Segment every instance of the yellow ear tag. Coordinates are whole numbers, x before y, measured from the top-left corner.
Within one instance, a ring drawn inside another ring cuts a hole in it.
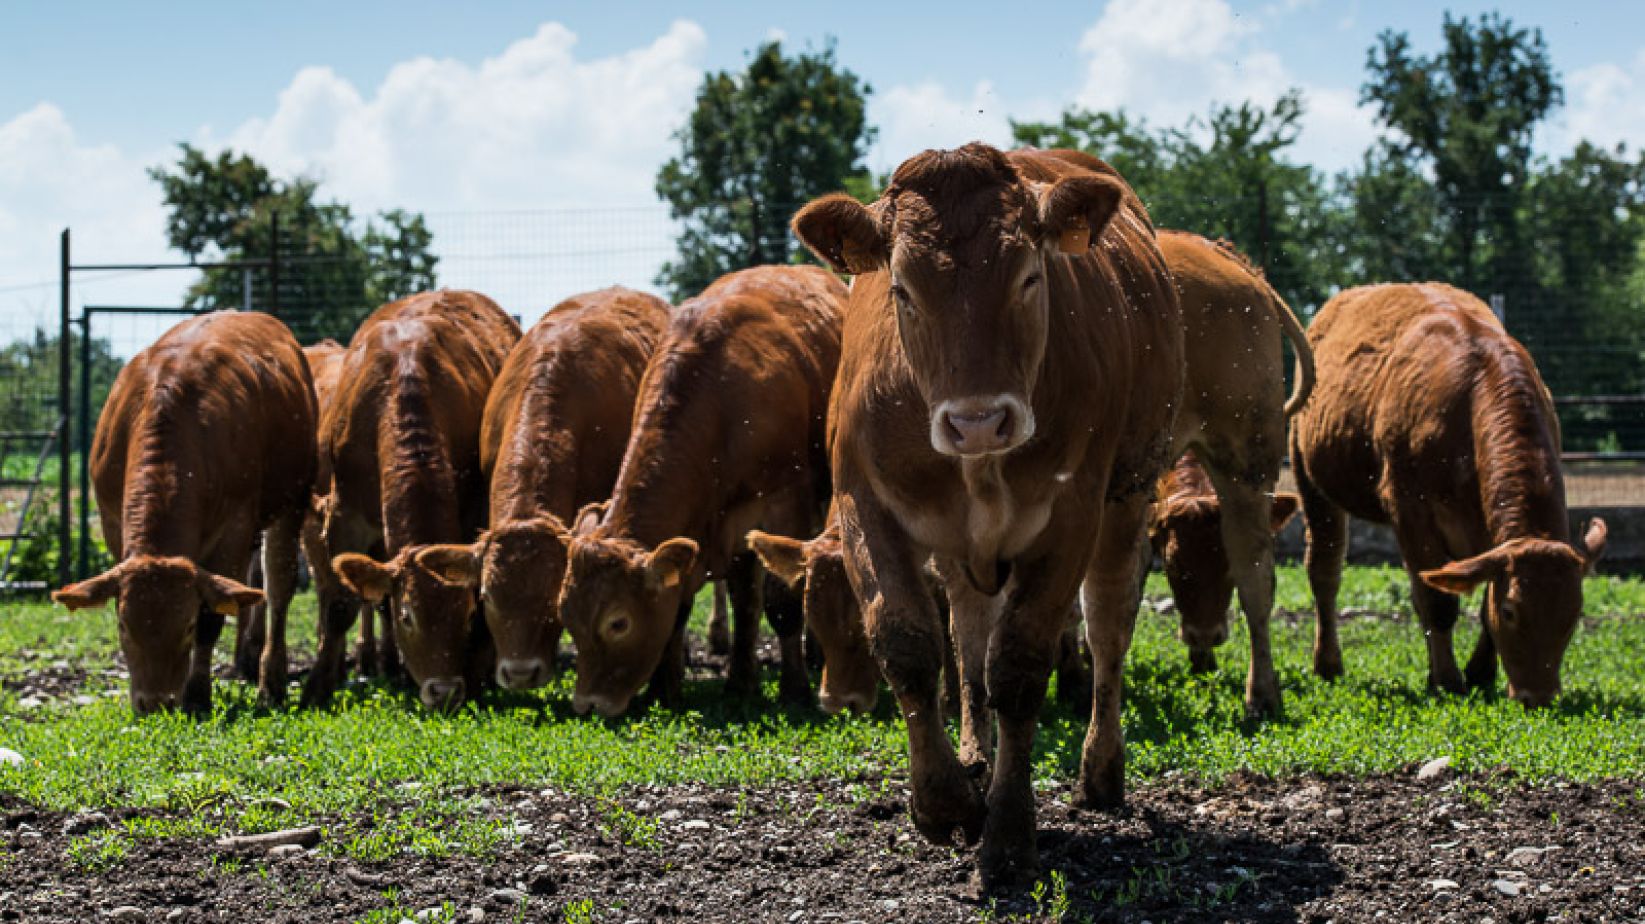
[[[225,617],[237,617],[241,608],[233,599],[226,599],[218,602],[213,607],[214,612]]]
[[[1058,248],[1061,253],[1068,255],[1081,255],[1088,251],[1090,244],[1090,228],[1082,221],[1065,229],[1059,236]]]

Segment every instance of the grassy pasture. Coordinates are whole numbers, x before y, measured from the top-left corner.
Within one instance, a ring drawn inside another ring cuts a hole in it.
[[[152,808],[73,842],[64,860],[88,872],[116,864],[136,840],[252,833],[312,823],[327,827],[320,851],[368,862],[412,856],[485,855],[523,836],[508,820],[472,811],[492,786],[546,787],[600,801],[631,786],[701,783],[731,788],[819,778],[854,781],[850,791],[867,800],[906,770],[905,734],[886,696],[875,715],[827,718],[813,710],[776,708],[774,675],[762,703],[726,703],[715,680],[688,683],[686,706],[608,722],[572,716],[569,677],[533,694],[491,694],[452,717],[427,713],[410,694],[377,685],[351,685],[328,711],[260,711],[247,685],[218,681],[215,714],[203,722],[172,714],[134,719],[113,666],[116,636],[112,612],[71,614],[48,605],[13,604],[0,611],[0,745],[22,754],[22,765],[0,769],[0,791],[52,810]],[[1287,705],[1282,720],[1254,725],[1241,717],[1245,635],[1238,622],[1215,675],[1190,677],[1172,618],[1145,606],[1129,661],[1124,718],[1131,776],[1139,781],[1174,774],[1212,784],[1239,770],[1274,776],[1389,773],[1444,754],[1463,772],[1509,769],[1518,779],[1640,777],[1645,768],[1645,581],[1609,577],[1589,579],[1587,617],[1565,660],[1565,694],[1555,707],[1531,714],[1500,697],[1434,698],[1424,691],[1423,647],[1411,616],[1402,571],[1355,567],[1345,578],[1342,606],[1362,614],[1344,621],[1341,632],[1349,676],[1331,685],[1308,673],[1311,618],[1276,619],[1275,652]],[[1038,743],[1037,776],[1050,782],[1074,777],[1086,718],[1048,703]],[[1283,568],[1277,599],[1282,612],[1307,613],[1310,602],[1301,569]],[[80,688],[26,704],[15,683],[25,675],[67,677]],[[297,600],[291,638],[296,652],[313,651],[313,599]],[[610,803],[609,826],[624,840],[645,841],[648,821]],[[1459,626],[1459,651],[1466,653],[1477,629]],[[1150,601],[1166,593],[1158,576],[1150,578]],[[696,617],[699,629],[710,601],[703,595]]]

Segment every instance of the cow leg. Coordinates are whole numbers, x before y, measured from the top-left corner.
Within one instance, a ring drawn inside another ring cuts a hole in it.
[[[803,598],[779,579],[769,574],[764,574],[764,609],[767,619],[780,642],[781,660],[779,698],[781,702],[793,705],[806,705],[813,702],[803,642],[805,628]]]
[[[1056,698],[1059,703],[1069,708],[1077,714],[1088,712],[1090,707],[1091,682],[1085,663],[1080,644],[1082,618],[1076,606],[1070,617],[1069,624],[1062,634],[1055,668],[1057,677]]]
[[[358,643],[355,660],[356,671],[362,676],[369,677],[379,676],[380,671],[380,654],[375,632],[376,620],[374,611],[365,610],[359,620]]]
[[[756,656],[762,607],[762,592],[761,570],[757,556],[748,551],[733,558],[726,572],[727,591],[732,609],[733,641],[731,657],[727,669],[726,692],[733,696],[755,696],[759,694],[760,681]]]
[[[234,661],[235,674],[239,679],[249,682],[259,682],[260,657],[266,639],[267,607],[264,603],[252,607],[236,622]],[[266,568],[262,563],[262,556],[254,554],[246,578],[248,586],[260,589],[265,587],[264,575]]]
[[[950,610],[945,592],[936,600],[940,625],[943,631],[943,668],[941,703],[944,720],[963,720],[963,713],[960,671],[957,654],[957,641],[954,636]]]
[[[870,496],[863,499],[860,514],[857,497],[844,492],[837,497],[836,515],[841,529],[847,574],[863,607],[864,626],[870,648],[899,705],[909,734],[911,815],[917,829],[931,842],[951,846],[957,831],[967,843],[974,843],[981,833],[987,809],[973,781],[960,762],[942,720],[940,700],[943,629],[922,572],[925,556],[891,515],[880,509]]]
[[[731,653],[732,645],[729,624],[729,618],[726,586],[724,581],[715,581],[713,585],[713,604],[707,630],[707,641],[709,652],[716,656],[726,656]]]
[[[260,705],[268,708],[285,704],[288,678],[287,623],[290,602],[294,593],[298,575],[298,547],[301,512],[277,519],[264,534],[262,557],[267,591],[267,613],[269,620],[264,647],[261,653],[258,698]]]
[[[1092,690],[1091,719],[1084,742],[1076,803],[1089,808],[1118,809],[1124,800],[1124,751],[1121,718],[1123,669],[1141,600],[1141,587],[1136,573],[1145,566],[1143,534],[1148,507],[1147,503],[1124,506],[1109,504],[1104,510],[1096,546],[1081,591],[1088,647],[1092,658]]]
[[[1348,518],[1346,513],[1316,489],[1300,466],[1295,466],[1295,476],[1301,498],[1306,531],[1305,567],[1315,604],[1316,620],[1312,670],[1323,680],[1334,680],[1343,676],[1344,670],[1337,628],[1337,600],[1348,543]]]
[[[939,558],[936,562],[938,572],[943,578],[949,603],[949,624],[959,675],[960,737],[959,761],[975,779],[985,778],[994,755],[994,715],[989,703],[987,660],[990,642],[1000,617],[1003,595],[988,596],[976,591],[959,561]]]
[[[1413,567],[1409,569],[1413,605],[1417,612],[1427,646],[1429,658],[1428,688],[1432,690],[1461,695],[1467,693],[1467,686],[1456,663],[1452,633],[1460,613],[1460,600],[1456,596],[1436,590],[1423,583],[1418,576],[1418,568]]]
[[[1495,690],[1497,670],[1497,654],[1487,618],[1489,603],[1489,591],[1481,596],[1480,623],[1480,634],[1473,652],[1464,671],[1464,677],[1469,688],[1491,692]]]
[[[1279,716],[1282,706],[1282,696],[1273,662],[1270,633],[1275,583],[1272,520],[1272,482],[1261,489],[1222,475],[1217,469],[1210,469],[1221,507],[1220,529],[1229,565],[1250,635],[1251,657],[1245,691],[1246,714],[1253,718],[1270,718]]]
[[[340,592],[321,595],[321,610],[319,616],[319,643],[314,665],[305,682],[300,704],[303,708],[317,708],[326,705],[342,683],[346,671],[345,659],[348,635],[358,614],[363,610],[367,619],[372,618],[371,610],[356,598]]]
[[[203,606],[196,621],[196,637],[181,705],[184,712],[198,716],[209,716],[212,708],[212,660],[215,647],[225,623],[225,617]],[[245,608],[241,608],[240,615],[245,615]]]

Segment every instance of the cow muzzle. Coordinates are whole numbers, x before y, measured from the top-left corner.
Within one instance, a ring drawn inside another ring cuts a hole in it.
[[[593,694],[573,693],[573,708],[578,715],[586,715],[592,711],[605,718],[617,718],[625,712],[628,704],[627,700],[617,701],[605,696]]]
[[[132,707],[135,713],[139,715],[147,715],[162,711],[173,710],[178,707],[179,699],[175,693],[155,693],[133,690],[130,695]]]
[[[932,412],[930,437],[933,448],[939,453],[964,457],[1004,453],[1013,450],[1028,440],[1034,433],[1034,420],[1032,412],[1022,400],[1014,396],[1002,394],[990,396],[947,400],[940,403]]]
[[[420,699],[424,706],[430,709],[442,711],[452,711],[462,704],[465,698],[465,681],[461,678],[431,678],[422,684],[420,690]]]
[[[1508,693],[1510,698],[1518,702],[1528,710],[1540,708],[1547,706],[1558,696],[1561,690],[1558,684],[1549,689],[1533,691],[1522,687],[1516,687],[1510,682]]]
[[[545,662],[540,657],[527,659],[503,659],[499,661],[496,671],[497,682],[502,688],[512,690],[527,690],[542,686],[548,681],[549,671]]]
[[[824,689],[819,694],[818,701],[819,707],[825,714],[836,715],[848,709],[852,712],[860,714],[872,711],[877,701],[877,690],[869,693],[851,692],[837,694],[830,690]]]

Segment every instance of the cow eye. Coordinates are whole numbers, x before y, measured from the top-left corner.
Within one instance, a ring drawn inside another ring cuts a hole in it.
[[[893,282],[891,286],[891,293],[899,307],[906,309],[911,308],[911,299],[908,291],[901,283]]]
[[[626,616],[618,616],[608,621],[606,625],[606,634],[613,639],[622,637],[629,631],[630,625],[630,619]]]
[[[1022,289],[1025,293],[1033,291],[1042,281],[1041,273],[1035,272],[1029,274],[1024,280],[1022,284]]]

